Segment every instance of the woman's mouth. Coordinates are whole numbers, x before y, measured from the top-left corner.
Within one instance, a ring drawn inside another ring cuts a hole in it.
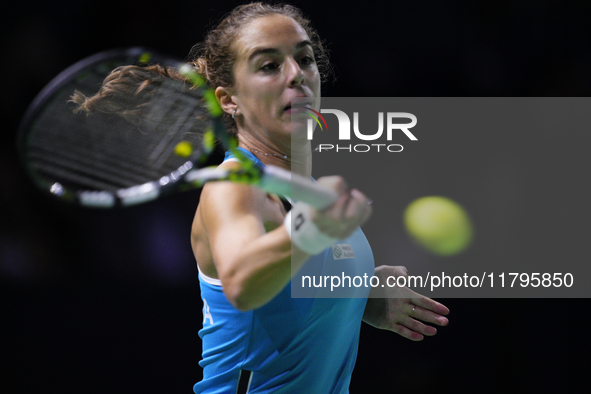
[[[303,113],[307,110],[312,107],[312,101],[310,97],[294,97],[290,102],[290,103],[285,106],[284,111],[290,113],[290,114]]]
[[[296,114],[303,113],[308,110],[308,105],[293,105],[289,104],[291,105],[286,106],[284,110],[286,112],[290,114]]]

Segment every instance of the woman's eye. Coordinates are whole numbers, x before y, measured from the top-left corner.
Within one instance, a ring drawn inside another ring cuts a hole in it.
[[[278,68],[278,64],[276,63],[268,63],[264,65],[261,68],[262,71],[268,72],[276,70]]]
[[[304,65],[310,65],[314,63],[315,62],[313,57],[311,56],[304,56],[300,61],[301,64]]]

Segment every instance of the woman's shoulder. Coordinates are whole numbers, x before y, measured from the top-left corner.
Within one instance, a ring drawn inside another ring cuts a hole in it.
[[[229,211],[246,212],[254,212],[263,206],[267,196],[266,192],[250,185],[227,181],[208,182],[202,189],[199,205],[203,209],[211,209],[215,210],[222,209]],[[226,160],[217,167],[226,170],[241,170],[242,164],[238,161],[230,160]]]

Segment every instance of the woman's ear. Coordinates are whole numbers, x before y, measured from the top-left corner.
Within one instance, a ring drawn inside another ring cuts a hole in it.
[[[215,95],[223,110],[227,113],[231,115],[235,113],[238,107],[233,98],[231,93],[231,89],[223,87],[217,87],[215,90]]]

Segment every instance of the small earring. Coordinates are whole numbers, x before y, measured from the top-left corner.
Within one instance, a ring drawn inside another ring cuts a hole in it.
[[[232,119],[235,119],[236,109],[235,109],[232,114]]]

